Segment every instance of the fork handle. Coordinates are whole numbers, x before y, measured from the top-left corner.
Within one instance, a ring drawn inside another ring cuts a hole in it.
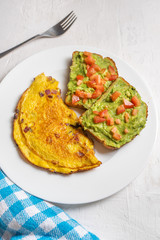
[[[23,42],[5,51],[1,53],[0,54],[0,58],[1,58],[10,52],[19,47],[28,42],[38,38],[40,37],[39,33],[38,35],[36,35],[31,38],[30,38]]]

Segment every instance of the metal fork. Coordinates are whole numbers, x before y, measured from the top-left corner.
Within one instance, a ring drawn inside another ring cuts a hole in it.
[[[14,47],[11,48],[1,53],[0,54],[0,58],[4,56],[10,52],[26,43],[35,39],[41,38],[44,37],[50,38],[55,37],[61,35],[67,31],[70,28],[77,18],[74,12],[72,10],[67,16],[58,23],[43,33],[42,34],[38,34],[19,44]]]

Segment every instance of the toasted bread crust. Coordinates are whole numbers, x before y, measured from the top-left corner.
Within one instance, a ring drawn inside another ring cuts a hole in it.
[[[69,96],[66,94],[65,101],[66,105],[71,106],[69,107],[74,107],[82,109],[87,109],[81,104],[76,103],[78,104],[72,104],[72,102],[68,101],[67,97]],[[118,70],[116,65],[114,61],[114,60],[109,57],[107,57],[103,58],[104,57],[96,53],[92,53],[100,57],[103,59],[108,59],[113,63],[115,70],[116,68],[117,74],[118,76]],[[72,54],[72,65],[73,63],[73,58],[74,54],[78,53],[80,51],[74,51]]]
[[[88,129],[84,130],[89,133],[98,141],[104,145],[107,149],[113,150],[120,149],[115,147],[112,147],[106,144],[105,141],[102,140],[96,136],[95,136],[93,132]],[[84,129],[84,126],[82,122],[82,118],[85,113],[85,112],[80,116],[79,121],[79,122]],[[112,83],[112,84],[104,94],[105,94],[110,91],[110,90],[113,86],[115,82]],[[146,119],[148,116],[148,106],[145,102],[146,106]],[[125,79],[121,77],[122,80],[127,84],[131,86]],[[102,95],[97,101],[101,101],[101,97],[104,95]],[[137,135],[136,135],[130,140],[132,141]],[[123,146],[128,143],[130,142],[128,142],[124,144],[120,147],[121,148]]]

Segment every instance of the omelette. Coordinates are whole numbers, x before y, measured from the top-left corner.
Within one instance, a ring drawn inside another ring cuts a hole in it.
[[[78,125],[78,118],[75,112],[67,107],[64,103],[61,97],[61,92],[58,86],[58,81],[57,81],[51,77],[47,77],[43,72],[35,78],[31,85],[22,95],[18,103],[15,111],[13,127],[13,137],[23,157],[31,163],[39,167],[44,168],[52,172],[67,174],[73,173],[75,172],[88,170],[99,166],[102,163],[94,156],[93,142],[84,134],[82,129]]]

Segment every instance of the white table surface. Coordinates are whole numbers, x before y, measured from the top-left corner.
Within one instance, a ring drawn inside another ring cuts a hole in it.
[[[0,52],[1,52],[38,33],[42,32],[56,23],[73,9],[78,17],[78,19],[70,30],[61,37],[52,39],[42,39],[29,43],[0,59],[0,82],[8,72],[24,59],[38,52],[46,49],[64,45],[87,45],[104,49],[115,54],[134,67],[137,71],[149,85],[152,90],[157,108],[159,108],[160,98],[160,0],[135,0],[133,1],[121,0],[49,0],[0,0]],[[156,240],[160,239],[160,132],[159,130],[157,141],[148,164],[142,173],[131,183],[124,189],[115,195],[103,200],[94,203],[77,206],[60,206],[69,214],[85,227],[105,240]]]

